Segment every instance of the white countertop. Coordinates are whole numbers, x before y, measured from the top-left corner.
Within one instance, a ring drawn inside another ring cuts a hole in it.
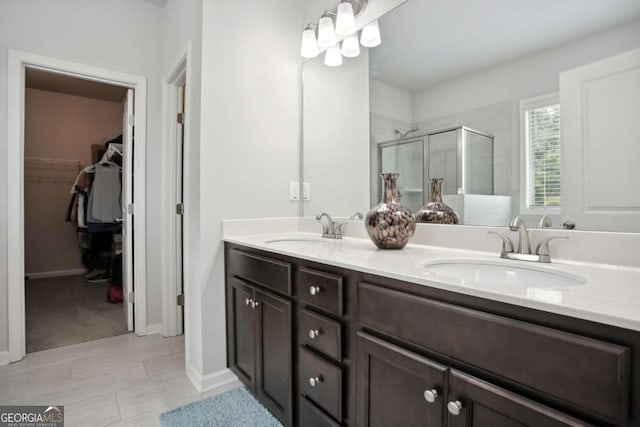
[[[555,313],[625,328],[640,331],[640,268],[571,261],[554,262],[547,264],[520,261],[502,260],[497,253],[411,244],[400,250],[379,250],[367,239],[346,237],[338,240],[320,238],[318,234],[281,232],[272,234],[225,235],[225,241],[271,252],[358,271],[382,276],[431,287]],[[583,284],[568,286],[550,286],[540,287],[511,284],[471,283],[458,278],[431,273],[424,268],[425,264],[455,260],[469,260],[487,262],[576,276],[585,279]],[[296,239],[312,239],[314,242],[292,241]],[[266,243],[275,240],[285,241]]]

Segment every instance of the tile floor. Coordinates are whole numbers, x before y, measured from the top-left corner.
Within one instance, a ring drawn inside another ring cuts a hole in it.
[[[158,334],[141,337],[136,337],[133,333],[29,354],[22,361],[0,367],[0,404],[56,404],[65,406],[65,426],[160,426],[159,417],[162,412],[208,397],[214,393],[198,393],[187,377],[184,368],[184,337],[165,338]]]

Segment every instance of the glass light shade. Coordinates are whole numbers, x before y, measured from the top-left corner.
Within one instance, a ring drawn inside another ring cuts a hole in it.
[[[319,50],[314,29],[308,28],[303,31],[302,35],[301,48],[300,53],[303,58],[314,58],[319,54]]]
[[[346,1],[344,1],[338,5],[336,23],[335,27],[335,31],[338,35],[345,36],[355,33],[357,31],[353,9],[352,4]]]
[[[345,57],[352,58],[357,57],[360,53],[359,40],[358,42],[357,32],[346,37],[342,42],[341,54]]]
[[[378,21],[376,20],[365,26],[362,30],[361,37],[360,41],[363,46],[368,47],[375,47],[381,44],[381,39]]]
[[[319,20],[318,41],[318,46],[322,48],[329,48],[337,43],[337,39],[333,24],[332,17],[324,16]]]
[[[325,65],[333,67],[341,66],[342,62],[342,56],[338,44],[335,44],[327,49],[325,53],[324,61]]]

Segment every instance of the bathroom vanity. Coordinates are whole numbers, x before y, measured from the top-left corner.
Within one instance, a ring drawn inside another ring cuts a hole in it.
[[[380,251],[361,239],[335,242],[322,242],[329,239],[292,237],[268,240],[256,236],[225,240],[228,367],[285,425],[308,426],[527,426],[584,425],[640,426],[640,321],[623,316],[638,303],[618,309],[592,292],[593,281],[601,281],[608,272],[587,272],[589,281],[578,294],[549,288],[531,291],[514,283],[509,286],[463,286],[420,271],[425,262],[462,256],[447,249],[410,246],[402,251]],[[610,276],[621,283],[634,277],[635,272],[620,275],[613,271]],[[594,321],[599,303],[603,306],[598,321]],[[583,304],[583,312],[574,304]]]

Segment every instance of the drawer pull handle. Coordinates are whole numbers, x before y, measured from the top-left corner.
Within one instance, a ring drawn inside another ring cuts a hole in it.
[[[463,404],[459,401],[449,401],[447,405],[447,409],[450,414],[455,416],[459,415],[461,411],[463,408]]]
[[[312,296],[318,295],[321,291],[321,290],[319,286],[310,286],[309,291]]]
[[[311,387],[315,387],[321,383],[322,381],[322,376],[318,375],[320,376],[314,377],[309,378],[309,383]]]
[[[251,303],[251,307],[255,309],[255,308],[259,306],[259,301],[252,301]]]
[[[309,338],[312,339],[316,339],[322,332],[323,331],[319,328],[317,329],[313,329],[309,330]]]
[[[249,306],[252,305],[253,301],[252,299],[248,298],[246,298],[245,301],[245,305]]]
[[[438,392],[435,388],[430,390],[425,390],[424,392],[424,396],[425,400],[429,403],[434,403],[439,396]]]

